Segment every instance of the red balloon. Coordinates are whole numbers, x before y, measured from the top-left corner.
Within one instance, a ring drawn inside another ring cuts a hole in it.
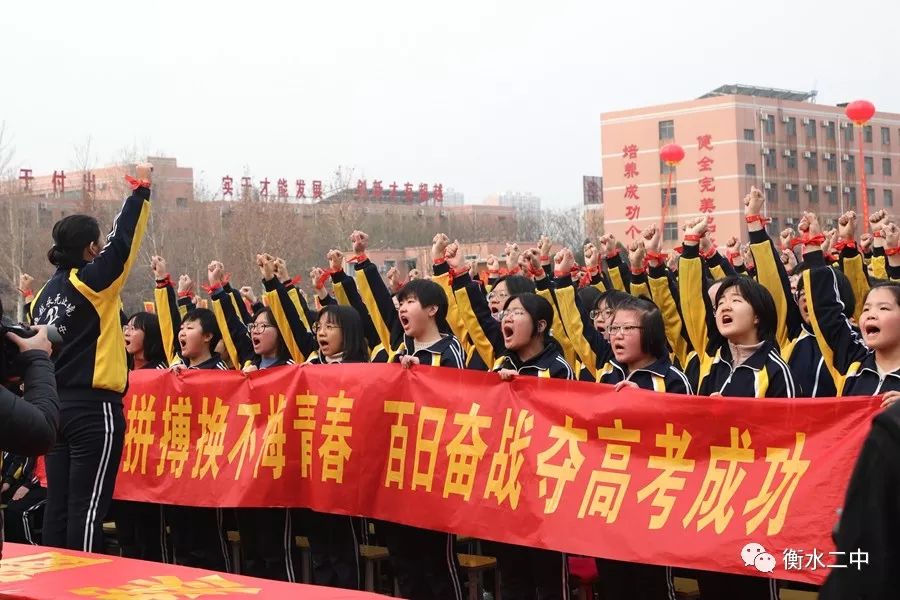
[[[875,105],[866,100],[857,100],[848,104],[845,109],[845,113],[848,118],[858,125],[862,125],[871,119],[875,112]]]
[[[662,160],[671,165],[675,165],[684,159],[685,153],[684,149],[679,145],[675,143],[671,143],[663,146],[660,150],[660,156]]]

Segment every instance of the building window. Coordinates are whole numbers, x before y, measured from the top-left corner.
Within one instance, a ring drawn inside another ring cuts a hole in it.
[[[765,133],[773,135],[775,134],[775,119],[774,115],[767,115],[765,122]]]
[[[844,128],[845,134],[845,141],[850,142],[854,141],[854,125],[849,123],[845,129]]]
[[[828,195],[828,200],[830,205],[837,205],[837,193],[835,187],[831,186],[826,192]]]
[[[383,272],[386,272],[395,267],[396,267],[396,260],[385,260],[382,268]]]
[[[873,142],[873,133],[871,125],[866,125],[863,127],[864,133],[864,142],[869,143]]]
[[[786,156],[786,164],[788,169],[797,170],[797,158],[796,151],[789,150],[786,152],[790,153]]]
[[[188,204],[187,198],[185,197],[176,197],[176,207],[181,208],[187,208]]]
[[[664,227],[663,237],[664,241],[677,241],[679,238],[679,230],[677,222],[665,222]]]
[[[770,235],[777,238],[779,236],[781,231],[779,219],[778,217],[772,217],[767,229]]]
[[[787,135],[792,136],[796,136],[797,132],[796,123],[796,117],[789,117],[786,124],[786,131]]]
[[[868,206],[874,206],[875,204],[875,189],[873,188],[866,188],[867,202]]]
[[[819,201],[819,190],[817,185],[811,185],[808,191],[808,202],[812,204],[815,203],[816,205]]]
[[[756,177],[757,172],[756,171],[756,165],[752,163],[749,163],[745,164],[745,175],[748,176],[752,177]]]
[[[881,127],[881,143],[884,145],[890,145],[890,131],[888,127]]]
[[[883,174],[886,176],[892,176],[892,164],[890,158],[883,158],[882,160]]]
[[[670,189],[669,206],[677,206],[677,190],[675,186]],[[667,190],[664,186],[661,190],[661,205],[665,205],[666,199],[666,194]]]
[[[799,203],[799,192],[795,184],[788,192],[788,201],[794,203]]]
[[[773,203],[777,203],[777,189],[776,185],[771,185],[771,187],[765,191],[767,201]]]
[[[665,121],[659,121],[659,140],[668,140],[674,138],[674,121],[670,120]]]
[[[836,156],[832,154],[830,155],[825,155],[824,159],[827,165],[827,172],[836,172]]]
[[[755,141],[755,130],[753,129],[744,129],[743,132],[743,139],[746,141]]]
[[[829,140],[835,140],[835,121],[830,121],[825,125],[826,131],[826,138]]]
[[[873,157],[864,157],[864,170],[867,175],[874,175],[874,161]]]
[[[810,152],[807,158],[807,171],[817,171],[817,152]]]
[[[676,167],[666,162],[667,161],[660,160],[660,174],[667,174],[676,172]]]
[[[848,176],[855,175],[855,156],[849,154],[846,163],[846,173]]]
[[[892,190],[886,189],[883,192],[884,207],[893,207],[893,195]]]
[[[855,186],[849,187],[848,200],[848,204],[851,209],[855,209],[857,205],[856,190]]]
[[[813,119],[808,119],[805,124],[806,128],[806,134],[807,138],[812,138],[812,139],[816,138],[816,121]]]
[[[777,160],[776,155],[774,149],[769,149],[769,153],[765,155],[764,163],[766,168],[775,169],[777,165]]]

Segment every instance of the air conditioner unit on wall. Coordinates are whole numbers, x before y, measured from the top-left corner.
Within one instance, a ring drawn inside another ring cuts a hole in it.
[[[783,151],[783,155],[786,157],[790,157],[792,154],[791,150],[787,149]]]
[[[789,191],[793,189],[793,185],[790,183],[788,183],[784,185],[785,189],[785,190]]]
[[[770,153],[770,149],[768,148],[762,148],[761,153],[763,155],[769,155]]]
[[[850,193],[850,188],[849,186],[845,186],[844,189],[844,193]]]
[[[847,154],[843,154],[842,157],[842,161],[849,161],[849,155]]]
[[[810,121],[810,119],[808,118],[804,118],[802,121],[803,124],[805,125],[809,125]]]
[[[827,160],[831,160],[833,154],[826,152],[823,154],[823,159]]]
[[[812,153],[810,151],[806,151],[805,153],[804,151],[804,158],[810,158],[812,157]]]
[[[824,191],[827,192],[832,192],[833,188],[831,185],[828,185],[824,187]]]
[[[791,119],[787,116],[783,116],[782,118],[782,122],[784,123],[788,123],[790,120]]]
[[[773,185],[769,182],[765,182],[763,185],[764,185],[764,189],[771,189],[771,185]]]
[[[813,186],[810,184],[806,184],[805,187],[805,191],[807,191],[809,192],[813,190]]]

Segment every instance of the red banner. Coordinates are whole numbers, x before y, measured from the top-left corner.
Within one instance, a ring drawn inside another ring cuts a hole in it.
[[[290,366],[250,374],[191,371],[179,375],[150,371],[134,372],[126,400],[128,431],[115,497],[130,500],[203,506],[291,506],[372,517],[481,538],[630,561],[820,582],[831,567],[851,557],[837,557],[830,538],[851,470],[879,401],[873,398],[792,400],[688,397],[635,390],[616,392],[610,386],[525,377],[505,384],[494,374],[419,366],[406,372],[397,365]],[[806,568],[803,558],[812,552],[820,556]]]
[[[369,593],[282,582],[129,559],[113,556],[19,544],[5,544],[3,560],[0,564],[0,598],[23,600],[83,600],[92,598],[102,600],[170,600],[214,598],[236,599],[261,598],[302,598],[306,600],[383,600],[383,596]]]

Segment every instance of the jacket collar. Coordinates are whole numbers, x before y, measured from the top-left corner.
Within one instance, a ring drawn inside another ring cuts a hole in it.
[[[559,347],[555,341],[551,340],[545,346],[541,353],[527,361],[522,362],[514,352],[510,352],[505,355],[506,361],[512,365],[516,371],[529,368],[545,369],[549,368],[550,362],[556,355],[560,354]]]
[[[716,356],[715,362],[722,360],[727,362],[733,368],[747,367],[755,371],[758,371],[764,368],[767,361],[769,353],[775,348],[774,343],[770,341],[765,341],[746,361],[737,367],[733,366],[731,353],[727,342],[721,346]]]

